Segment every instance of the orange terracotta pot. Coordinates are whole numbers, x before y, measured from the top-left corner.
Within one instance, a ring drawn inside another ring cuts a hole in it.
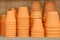
[[[17,36],[20,37],[28,37],[29,35],[29,15],[28,8],[26,7],[19,7],[17,17]],[[25,30],[26,30],[26,31],[25,32]]]
[[[1,20],[1,35],[4,36],[5,34],[5,23],[6,15],[2,15]]]
[[[42,18],[42,10],[40,4],[40,2],[39,1],[36,1],[32,2],[32,3],[30,11],[30,15],[32,16],[29,17],[38,19]]]
[[[58,16],[58,12],[57,12],[56,6],[54,2],[47,2],[45,3],[45,9],[44,10],[45,10],[44,12],[45,12],[44,15],[46,15],[46,16],[43,16],[44,27],[45,26],[45,33],[46,33],[46,37],[51,37],[52,39],[53,37],[59,37],[60,36],[59,16]],[[57,33],[56,32],[57,32]],[[55,34],[56,33],[56,34]],[[47,35],[48,35],[48,36]]]
[[[30,17],[31,21],[30,19],[31,25],[31,36],[34,37],[41,38],[39,37],[44,37],[44,30],[42,22],[42,10],[40,4],[40,2],[39,1],[36,1],[32,2],[30,13]]]
[[[11,10],[10,10],[6,12],[8,13],[7,14],[5,24],[5,37],[16,37],[16,23],[15,12]]]

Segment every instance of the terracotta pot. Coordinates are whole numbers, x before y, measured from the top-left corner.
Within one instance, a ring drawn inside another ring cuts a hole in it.
[[[38,18],[36,19],[40,18],[38,19],[42,18],[42,10],[40,4],[40,2],[39,1],[36,1],[32,2],[32,3],[30,11],[30,15],[32,16],[29,17],[34,18]]]

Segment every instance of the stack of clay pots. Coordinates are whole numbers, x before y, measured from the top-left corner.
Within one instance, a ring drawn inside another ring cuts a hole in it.
[[[54,2],[46,2],[45,5],[44,11],[43,22],[45,29],[45,36],[48,37],[52,37],[50,38],[55,37],[60,37],[60,31],[59,20],[59,16],[57,11],[56,6]]]
[[[16,19],[15,12],[16,14],[15,9],[11,8],[13,9],[8,10],[7,13],[5,23],[5,37],[16,37]]]
[[[26,7],[19,7],[17,17],[17,36],[20,37],[28,37],[29,35],[29,15],[28,8]]]
[[[31,36],[34,37],[44,37],[44,30],[42,22],[42,10],[40,4],[40,2],[38,1],[34,1],[31,6],[30,16],[31,22]]]

